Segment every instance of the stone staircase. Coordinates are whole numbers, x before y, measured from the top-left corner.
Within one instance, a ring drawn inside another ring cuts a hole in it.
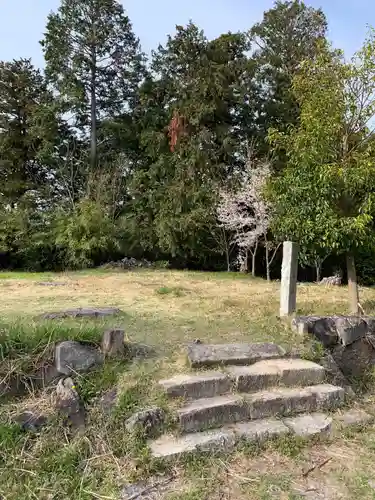
[[[232,449],[239,441],[261,442],[272,437],[293,434],[301,436],[307,436],[331,431],[332,417],[324,413],[338,409],[344,402],[345,392],[343,388],[325,383],[326,376],[325,369],[316,363],[301,359],[289,357],[281,347],[271,343],[262,344],[244,344],[214,345],[194,344],[188,347],[188,356],[191,367],[200,370],[194,373],[179,375],[159,382],[160,386],[170,398],[184,398],[182,405],[176,412],[179,430],[179,435],[165,435],[149,443],[153,457],[175,457],[188,452],[199,451],[216,451]]]

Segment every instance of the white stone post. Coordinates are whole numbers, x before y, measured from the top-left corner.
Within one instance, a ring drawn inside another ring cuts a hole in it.
[[[297,278],[298,266],[298,244],[286,240],[283,244],[283,253],[281,277],[280,300],[280,317],[291,315],[296,309]]]

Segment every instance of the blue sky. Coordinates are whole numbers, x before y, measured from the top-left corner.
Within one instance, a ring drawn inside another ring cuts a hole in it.
[[[143,49],[148,52],[160,43],[164,43],[167,34],[173,33],[176,24],[185,24],[191,19],[201,27],[210,39],[226,31],[248,30],[256,21],[261,19],[263,11],[269,9],[274,0],[122,0],[136,32],[141,41]],[[43,66],[43,57],[38,41],[42,38],[48,13],[58,7],[60,0],[0,0],[0,60],[9,60],[22,57],[31,57],[35,65]],[[365,36],[367,23],[375,26],[375,0],[306,0],[307,4],[317,7],[321,6],[328,17],[331,39],[336,47],[343,48],[349,56],[359,48]]]

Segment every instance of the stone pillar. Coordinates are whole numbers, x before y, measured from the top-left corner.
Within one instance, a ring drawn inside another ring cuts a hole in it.
[[[291,315],[296,309],[296,297],[298,262],[298,246],[295,242],[285,241],[283,244],[283,254],[281,278],[280,301],[280,317]]]

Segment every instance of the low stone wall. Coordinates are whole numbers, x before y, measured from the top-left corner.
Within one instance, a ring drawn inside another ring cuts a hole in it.
[[[329,350],[333,358],[345,376],[352,377],[362,376],[368,369],[375,365],[375,317],[339,316],[300,316],[292,319],[292,329],[302,335],[308,334],[311,335],[321,342],[323,346]]]

